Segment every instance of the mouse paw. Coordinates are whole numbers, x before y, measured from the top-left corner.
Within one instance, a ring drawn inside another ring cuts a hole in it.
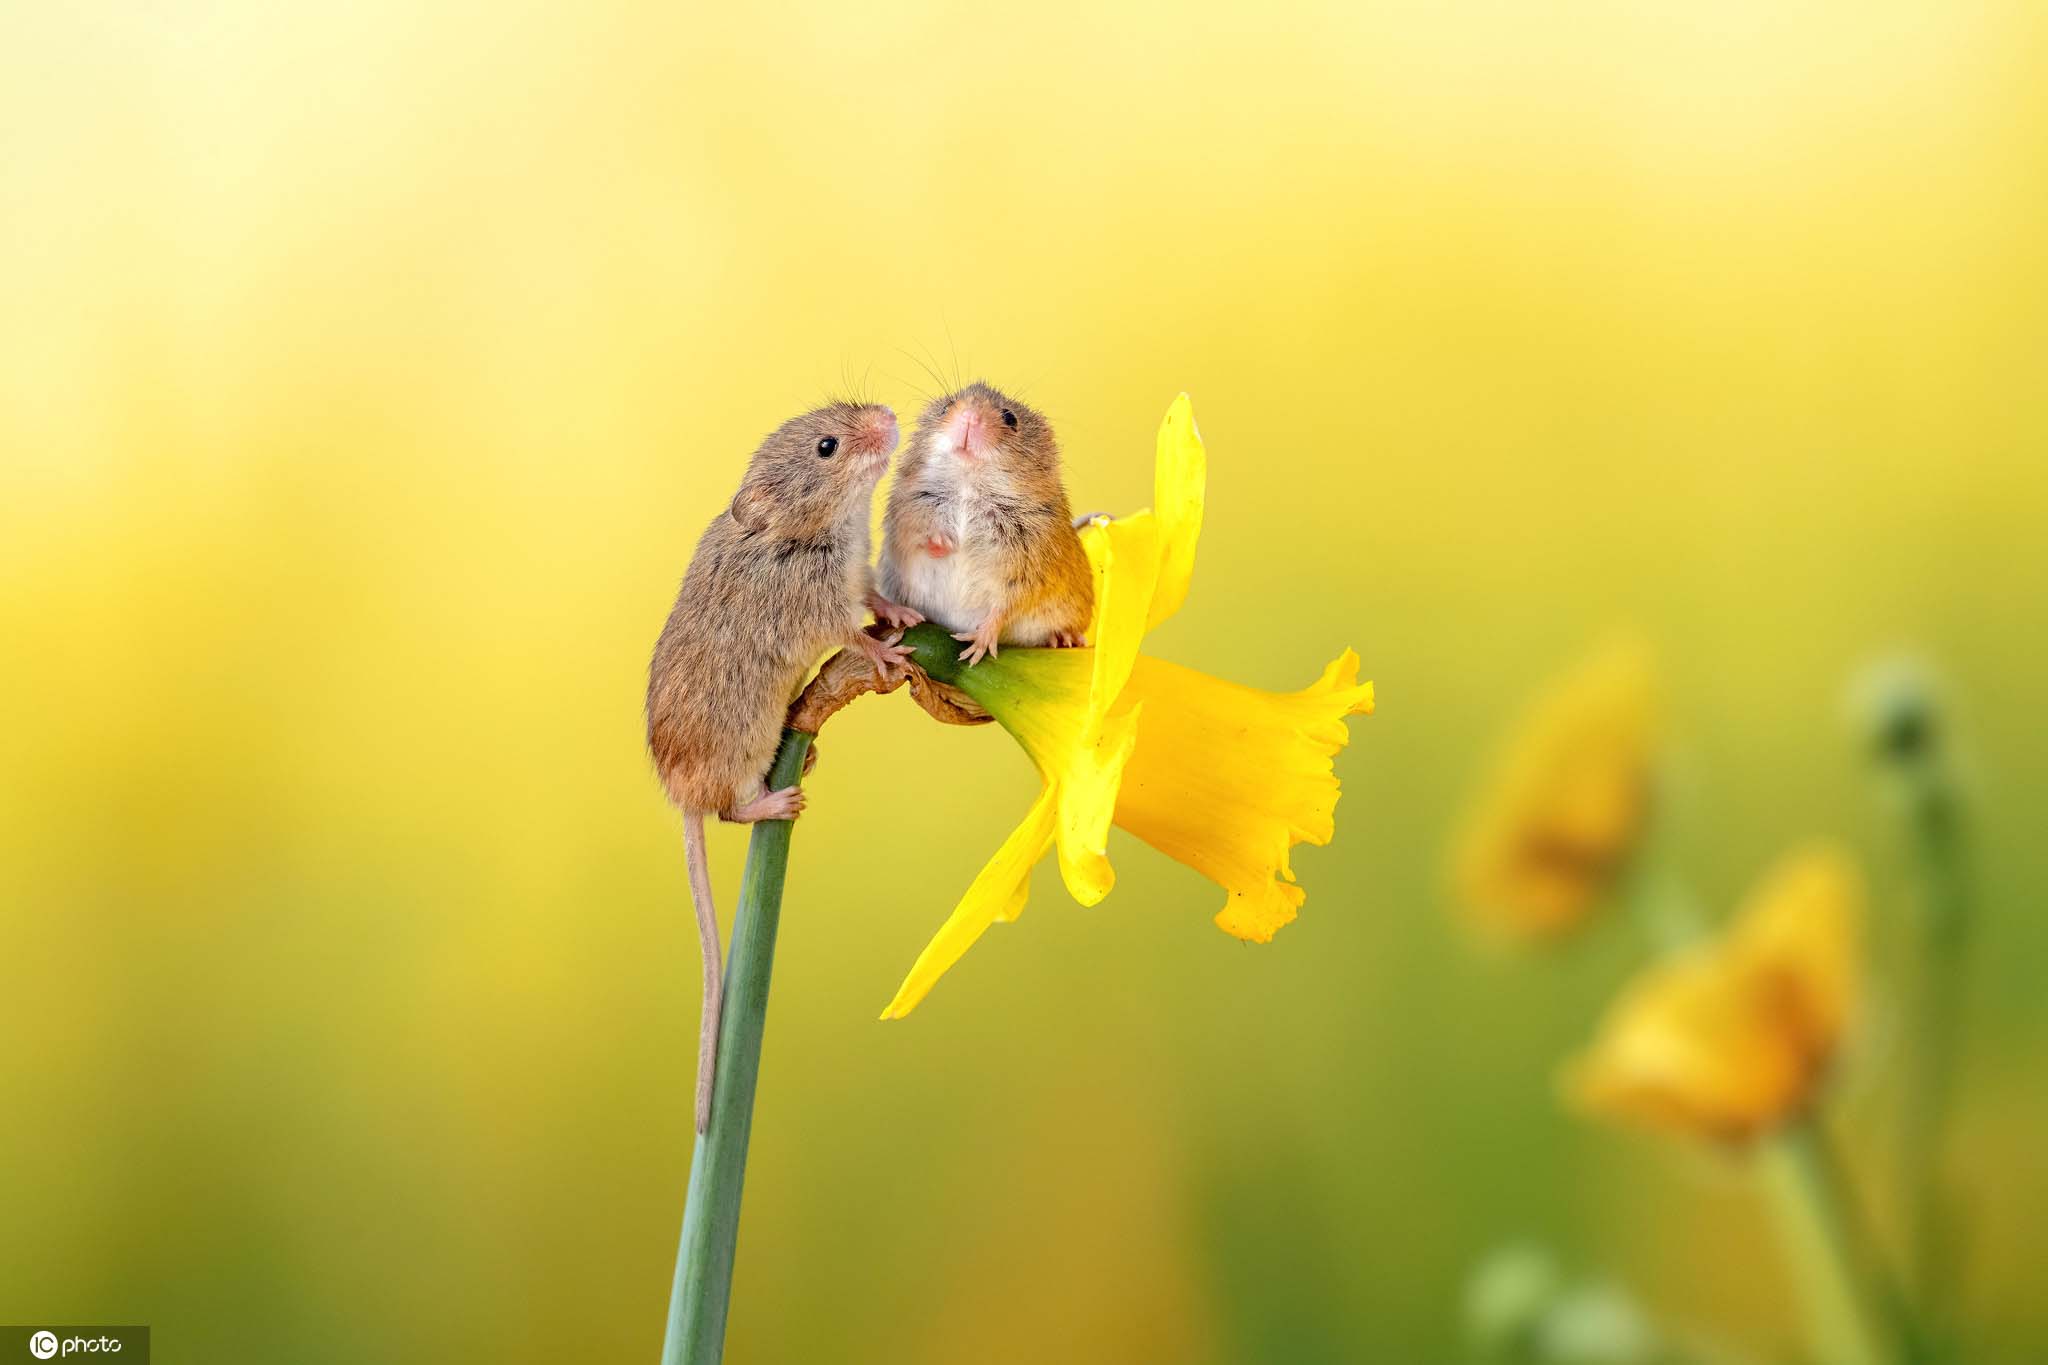
[[[1076,648],[1085,647],[1086,643],[1085,637],[1080,631],[1053,631],[1048,638],[1047,648]]]
[[[969,647],[959,653],[958,658],[970,666],[978,663],[985,657],[998,657],[999,653],[1000,620],[992,618],[983,622],[971,632],[955,633],[952,638],[967,643]]]
[[[913,655],[910,647],[897,643],[886,643],[860,631],[853,638],[854,644],[872,664],[880,681],[886,685],[891,685],[908,674]]]
[[[942,558],[952,554],[958,549],[958,539],[949,532],[933,532],[926,537],[924,544],[927,553],[934,558]]]
[[[878,622],[894,630],[903,630],[921,623],[926,619],[923,614],[908,606],[894,602],[878,593],[870,592],[867,598],[867,605]]]
[[[818,761],[818,749],[815,738],[807,748],[800,772],[800,777],[808,777]]]
[[[808,800],[800,788],[792,786],[758,796],[737,808],[731,817],[734,822],[745,823],[773,820],[795,820],[805,808]]]

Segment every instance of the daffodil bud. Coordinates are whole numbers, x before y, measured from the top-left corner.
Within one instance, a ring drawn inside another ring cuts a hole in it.
[[[1873,756],[1880,761],[1904,765],[1920,764],[1936,755],[1942,738],[1938,689],[1929,670],[1917,660],[1899,657],[1872,665],[1859,676],[1852,689],[1852,710],[1855,723]]]

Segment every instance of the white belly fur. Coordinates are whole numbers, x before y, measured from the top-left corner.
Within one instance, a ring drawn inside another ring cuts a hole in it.
[[[987,577],[975,573],[966,547],[950,555],[933,557],[920,546],[905,546],[896,563],[901,591],[898,600],[952,631],[966,631],[975,628],[999,605],[987,586]]]

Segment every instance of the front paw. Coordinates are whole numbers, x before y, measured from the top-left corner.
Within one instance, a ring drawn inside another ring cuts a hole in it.
[[[955,633],[952,638],[968,644],[968,648],[962,651],[957,657],[971,667],[986,657],[999,657],[1000,621],[991,619],[982,623],[971,632]]]
[[[913,657],[911,647],[897,643],[886,643],[863,632],[854,637],[855,644],[873,665],[879,681],[886,687],[908,675]]]
[[[921,623],[926,619],[924,615],[913,608],[892,601],[877,594],[870,598],[869,607],[877,621],[893,630],[904,630]]]
[[[925,538],[924,547],[928,555],[934,558],[942,558],[952,554],[960,547],[957,537],[947,532],[934,532]]]

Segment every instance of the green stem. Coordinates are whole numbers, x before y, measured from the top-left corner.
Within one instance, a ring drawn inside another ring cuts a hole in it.
[[[1651,805],[1650,816],[1633,853],[1617,878],[1614,893],[1652,958],[1669,957],[1694,945],[1704,937],[1710,926],[1705,912],[1677,868],[1677,820],[1669,800]],[[1658,787],[1671,787],[1673,783],[1659,782]]]
[[[1673,873],[1662,847],[1651,847],[1640,856],[1623,883],[1620,894],[1641,937],[1654,956],[1669,956],[1692,946],[1705,934],[1707,927],[1704,914],[1682,881]]]
[[[1947,1320],[1947,1273],[1956,1249],[1942,1159],[1958,1054],[1965,957],[1971,913],[1961,814],[1954,789],[1936,764],[1921,764],[1909,774],[1906,790],[1908,815],[1919,872],[1920,934],[1923,948],[1916,982],[1915,1023],[1907,1063],[1909,1071],[1905,1102],[1901,1107],[1899,1165],[1906,1225],[1907,1278],[1916,1301],[1937,1325]]]
[[[1875,1241],[1839,1159],[1815,1120],[1808,1118],[1785,1129],[1759,1153],[1769,1186],[1776,1198],[1789,1251],[1802,1282],[1815,1356],[1829,1365],[1888,1365],[1920,1359],[1920,1345],[1903,1301],[1884,1272]]]
[[[957,683],[966,671],[957,659],[961,646],[947,631],[928,621],[904,632],[901,643],[909,647],[918,666],[930,676],[943,682]]]
[[[715,1087],[708,1129],[696,1139],[662,1357],[663,1365],[715,1365],[722,1357],[747,1153],[792,822],[764,820],[753,827],[732,936],[718,1040]],[[812,736],[787,730],[767,782],[771,790],[798,784]]]
[[[1923,667],[1902,659],[1873,668],[1859,684],[1864,721],[1874,757],[1898,802],[1915,864],[1916,953],[1906,976],[1907,1019],[1896,1130],[1895,1177],[1905,1255],[1904,1279],[1920,1318],[1931,1335],[1931,1356],[1954,1355],[1953,1271],[1961,1253],[1957,1211],[1943,1168],[1959,1060],[1967,953],[1975,908],[1968,845],[1967,803],[1950,758],[1940,687]]]

